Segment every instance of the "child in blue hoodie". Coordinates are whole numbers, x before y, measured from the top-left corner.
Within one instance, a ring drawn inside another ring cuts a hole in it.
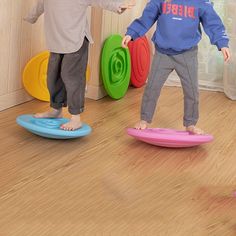
[[[141,121],[136,124],[134,128],[143,129],[147,128],[147,124],[152,122],[153,115],[155,110],[157,101],[160,95],[161,89],[170,73],[175,70],[180,78],[183,89],[184,97],[184,113],[183,124],[186,128],[186,130],[194,134],[203,134],[204,132],[195,126],[198,120],[199,116],[198,106],[199,102],[198,79],[197,77],[198,69],[197,53],[198,49],[197,45],[201,39],[201,29],[200,24],[203,26],[204,30],[209,37],[212,44],[217,46],[218,50],[222,52],[225,61],[229,61],[230,57],[230,53],[228,47],[229,39],[225,32],[225,28],[220,18],[215,11],[210,0],[150,0],[147,4],[141,17],[135,20],[128,28],[126,35],[123,39],[122,46],[126,48],[130,40],[134,40],[144,35],[152,26],[157,21],[157,27],[152,39],[155,45],[156,52],[153,58],[152,67],[149,75],[149,79],[143,96],[141,108]]]

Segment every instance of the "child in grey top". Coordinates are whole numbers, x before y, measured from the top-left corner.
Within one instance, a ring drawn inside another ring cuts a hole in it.
[[[123,1],[125,0],[38,0],[36,4],[31,10],[25,20],[32,24],[36,22],[40,16],[44,13],[44,19],[46,42],[50,55],[48,69],[48,87],[50,94],[50,100],[51,110],[47,112],[35,114],[35,118],[57,118],[62,116],[62,107],[68,105],[68,109],[71,115],[71,120],[67,123],[62,125],[61,128],[65,130],[75,130],[81,127],[80,115],[83,111],[84,107],[85,85],[85,78],[88,55],[88,42],[93,43],[87,18],[87,8],[90,6],[98,6],[105,9],[119,13],[131,8],[135,5],[135,0]]]

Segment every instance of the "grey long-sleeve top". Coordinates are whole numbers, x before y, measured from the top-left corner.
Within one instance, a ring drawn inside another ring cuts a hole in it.
[[[91,35],[87,18],[87,8],[90,6],[98,6],[111,11],[119,12],[123,0],[38,0],[35,6],[31,10],[28,15],[24,19],[32,24],[36,22],[40,15],[44,14],[44,22],[46,42],[49,51],[62,54],[71,53],[79,50],[83,43],[84,37],[87,37],[91,44],[93,41]]]

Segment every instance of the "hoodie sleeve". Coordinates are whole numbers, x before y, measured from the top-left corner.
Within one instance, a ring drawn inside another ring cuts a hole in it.
[[[33,24],[37,21],[41,14],[42,15],[44,12],[44,0],[38,0],[35,6],[31,9],[29,13],[24,19],[26,21],[32,24]]]
[[[134,20],[128,28],[127,31],[126,35],[127,35],[131,36],[133,40],[137,39],[137,38],[142,36],[146,34],[146,33],[158,19],[158,18],[161,13],[161,4],[160,0],[152,0],[148,2],[140,18]]]
[[[229,41],[225,28],[220,18],[217,13],[216,13],[210,0],[204,0],[203,3],[200,15],[200,20],[203,26],[204,30],[210,39],[211,43],[212,44],[217,46],[218,50],[220,50],[224,47],[228,47]]]

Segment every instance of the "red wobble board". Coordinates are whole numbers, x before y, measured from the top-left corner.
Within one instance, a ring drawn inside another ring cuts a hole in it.
[[[144,36],[134,41],[130,41],[128,45],[131,57],[131,83],[134,87],[138,88],[143,86],[146,82],[148,75],[150,67],[150,48],[149,43],[146,37],[147,36]]]

